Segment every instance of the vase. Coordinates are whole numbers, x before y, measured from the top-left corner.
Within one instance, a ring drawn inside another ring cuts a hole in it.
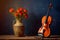
[[[18,37],[20,37],[24,36],[24,26],[21,20],[16,19],[13,23],[13,27],[14,35]]]

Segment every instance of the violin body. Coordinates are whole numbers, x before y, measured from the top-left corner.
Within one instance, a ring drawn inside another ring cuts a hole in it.
[[[50,28],[49,28],[49,25],[51,24],[52,18],[51,16],[48,16],[47,23],[44,23],[45,20],[46,20],[46,16],[43,16],[43,18],[42,18],[42,25],[44,25],[43,27],[45,28],[43,30],[46,30],[43,32],[44,37],[48,37],[50,35]],[[44,25],[45,24],[45,25]]]
[[[48,16],[47,23],[50,24],[51,24],[52,18],[51,16]],[[42,19],[42,24],[44,24],[46,19],[46,16],[43,16]]]
[[[52,18],[51,16],[48,16],[47,23],[45,23],[46,17],[47,16],[43,16],[42,21],[42,25],[38,32],[39,33],[40,32],[41,34],[42,32],[44,37],[48,37],[49,36],[51,31],[50,30],[49,25],[51,24]]]

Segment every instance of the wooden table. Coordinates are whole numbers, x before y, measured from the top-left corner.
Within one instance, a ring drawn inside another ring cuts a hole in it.
[[[21,37],[17,37],[13,35],[0,35],[0,40],[3,40],[1,39],[6,40],[40,40],[41,38],[37,36],[27,36]]]
[[[60,35],[51,35],[51,36],[47,38],[43,38],[41,39],[48,40],[60,40]]]
[[[60,40],[60,36],[58,35],[52,35],[48,38],[42,38],[39,36],[29,36],[21,37],[17,37],[13,35],[0,35],[0,40]]]

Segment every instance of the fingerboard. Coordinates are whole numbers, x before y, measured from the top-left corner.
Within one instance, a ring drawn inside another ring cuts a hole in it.
[[[46,23],[47,23],[48,18],[50,11],[52,7],[52,4],[50,2],[48,9],[46,16],[45,24]]]

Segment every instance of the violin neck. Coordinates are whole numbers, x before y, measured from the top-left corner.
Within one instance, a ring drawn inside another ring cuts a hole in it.
[[[50,2],[48,9],[46,16],[46,20],[45,23],[47,23],[48,18],[50,11],[51,7],[52,9],[52,4]]]

